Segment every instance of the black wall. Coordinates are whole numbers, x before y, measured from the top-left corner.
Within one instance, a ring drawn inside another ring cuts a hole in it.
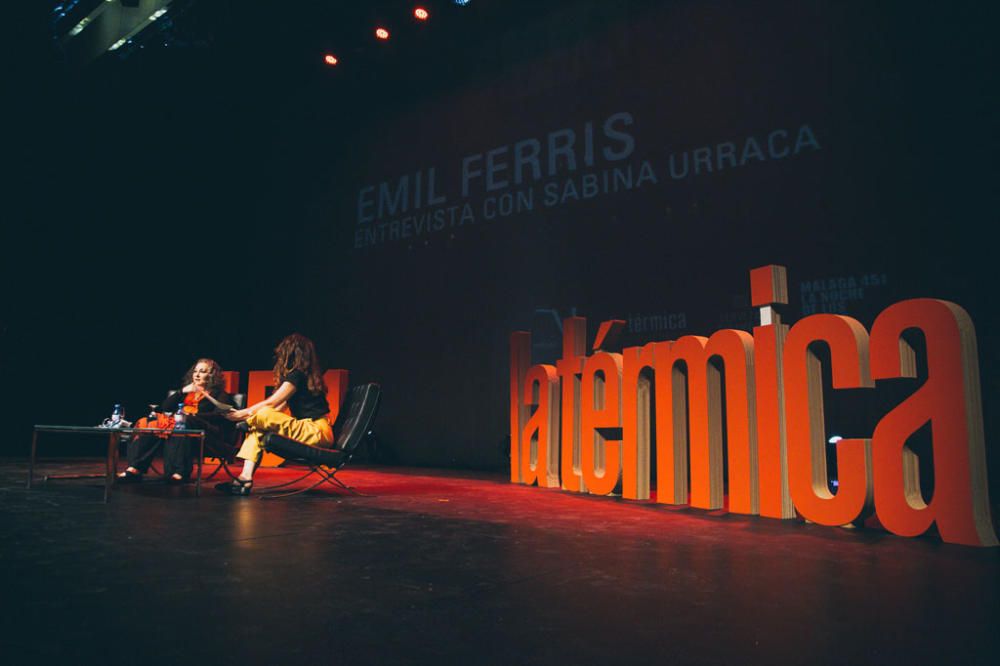
[[[80,75],[53,61],[25,78],[39,104],[27,106],[19,147],[25,176],[13,183],[25,204],[5,232],[4,407],[11,430],[2,450],[15,456],[26,452],[30,423],[97,423],[120,400],[134,413],[176,381],[196,355],[210,355],[232,370],[267,369],[274,342],[295,329],[315,338],[329,367],[348,367],[353,379],[382,381],[386,395],[378,429],[384,459],[410,464],[497,468],[505,464],[507,427],[507,337],[512,330],[533,330],[537,362],[555,357],[558,332],[552,312],[588,316],[591,336],[604,318],[629,319],[626,344],[750,326],[748,270],[771,262],[789,267],[789,320],[826,307],[870,323],[885,306],[905,298],[931,296],[956,301],[970,312],[978,330],[988,442],[996,427],[996,304],[991,279],[992,251],[982,233],[991,223],[995,112],[989,88],[994,61],[986,11],[895,3],[757,2],[556,3],[554,10],[473,18],[464,32],[451,23],[445,39],[397,45],[392,57],[364,55],[365,73],[300,68],[297,53],[255,64],[231,56],[249,47],[246,26],[230,34],[221,25],[214,48],[100,64]],[[462,159],[506,146],[510,170],[495,175],[512,180],[514,144],[568,129],[574,132],[576,168],[560,157],[553,173],[489,191],[482,176],[461,192]],[[426,179],[433,167],[441,205],[422,205],[359,224],[358,201],[371,185],[374,209],[382,181],[392,190],[405,173]],[[863,396],[831,396],[827,414],[832,433],[862,437],[899,396],[879,388]],[[584,198],[583,177],[632,168],[633,187]],[[486,219],[494,196],[533,196],[533,209]],[[547,206],[546,186],[562,194],[568,178],[581,196]],[[474,220],[452,226],[448,207],[467,204]],[[587,166],[582,143],[589,122],[595,139],[593,164]],[[713,164],[694,173],[695,151],[707,148]],[[601,127],[613,115],[611,138]]]

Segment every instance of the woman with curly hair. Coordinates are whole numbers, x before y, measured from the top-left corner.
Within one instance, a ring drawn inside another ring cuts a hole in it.
[[[268,398],[244,409],[227,412],[223,415],[231,421],[246,421],[248,434],[237,456],[245,461],[242,473],[230,483],[217,484],[217,489],[228,494],[245,496],[251,493],[254,473],[263,453],[262,435],[271,432],[309,445],[329,447],[334,441],[332,428],[328,420],[327,388],[324,382],[314,343],[304,336],[296,333],[284,338],[275,349],[274,382],[275,390]],[[292,416],[281,411],[287,406]]]
[[[227,421],[217,419],[218,409],[205,395],[210,394],[219,403],[232,404],[232,398],[223,390],[224,380],[220,365],[212,359],[199,358],[183,377],[183,388],[179,391],[172,391],[160,405],[152,408],[157,418],[138,422],[136,427],[172,427],[169,417],[182,408],[188,419],[188,427],[206,430],[206,439],[222,442],[231,433],[232,427]],[[159,444],[164,443],[164,473],[168,483],[182,483],[190,479],[193,463],[193,442],[191,438],[145,433],[130,440],[127,447],[128,468],[118,475],[118,481],[124,483],[141,481]]]

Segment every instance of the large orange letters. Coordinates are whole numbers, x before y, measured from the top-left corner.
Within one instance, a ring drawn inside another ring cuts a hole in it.
[[[586,350],[586,319],[581,317],[571,317],[563,320],[563,358],[557,361],[557,368],[561,381],[561,482],[564,489],[579,492],[584,490],[583,481],[580,468],[580,413],[581,391],[580,377],[582,373]]]
[[[535,365],[528,370],[524,383],[524,405],[529,406],[538,405],[526,423],[521,440],[520,464],[521,468],[521,482],[529,485],[535,481],[541,487],[559,487],[558,466],[559,402],[558,376],[555,367],[548,365]]]
[[[643,371],[654,367],[654,348],[657,343],[652,343],[642,346],[623,349],[622,410],[622,496],[627,499],[650,499],[650,463],[651,383],[648,377],[643,376]]]
[[[844,525],[856,520],[871,503],[871,439],[844,439],[837,442],[838,491],[835,496],[829,489],[825,452],[826,440],[824,427],[822,373],[819,359],[810,348],[811,344],[821,341],[829,344],[833,388],[873,387],[868,365],[868,333],[858,321],[846,316],[820,314],[805,318],[790,329],[784,352],[784,369],[788,442],[788,462],[790,489],[795,508],[808,520],[825,525]]]
[[[563,356],[554,366],[530,366],[530,333],[518,332],[511,335],[511,481],[607,495],[619,485],[626,500],[650,499],[651,433],[654,424],[658,502],[713,510],[723,507],[723,445],[728,450],[729,511],[778,518],[801,517],[828,526],[858,523],[873,507],[886,530],[905,537],[922,534],[935,524],[945,542],[985,546],[998,546],[990,512],[975,330],[966,312],[953,303],[930,299],[907,300],[889,307],[876,318],[870,336],[859,322],[843,315],[821,314],[804,318],[789,329],[773,307],[788,302],[785,268],[771,264],[751,271],[752,305],[760,308],[761,324],[749,332],[721,329],[708,338],[694,335],[627,348],[620,354],[608,352],[624,325],[623,320],[606,320],[598,332],[594,355],[586,357],[586,318],[573,316],[563,321]],[[828,345],[833,389],[872,388],[875,381],[916,376],[915,355],[903,335],[909,330],[924,334],[928,377],[922,386],[880,420],[871,439],[841,439],[836,448],[839,487],[832,493],[827,471],[822,368],[814,346]],[[906,443],[929,422],[933,449],[934,494],[929,504],[920,491],[919,460]],[[251,372],[250,403],[264,397],[255,393],[257,374]],[[721,360],[726,374],[720,373],[714,358]]]
[[[580,434],[581,448],[581,470],[585,485],[590,493],[604,495],[612,493],[619,481],[621,466],[621,440],[604,436],[602,429],[619,429],[621,425],[621,405],[620,394],[622,374],[622,355],[599,351],[587,359],[584,365],[581,390],[582,401]]]
[[[871,339],[873,378],[883,379],[915,376],[913,351],[901,336],[908,328],[922,331],[926,342],[927,380],[922,386],[880,421],[873,434],[876,512],[882,525],[892,532],[904,536],[919,536],[935,521],[943,541],[980,546],[996,546],[998,542],[992,525],[987,489],[984,440],[975,332],[967,312],[951,302],[929,299],[913,299],[894,304],[881,313],[873,325]],[[928,507],[920,493],[917,456],[907,448],[907,439],[929,420],[931,426],[934,469],[934,496]]]

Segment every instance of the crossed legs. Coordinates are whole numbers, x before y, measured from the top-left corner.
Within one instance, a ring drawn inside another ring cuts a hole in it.
[[[329,423],[325,418],[313,419],[298,419],[269,407],[265,407],[247,419],[248,433],[237,456],[244,460],[244,467],[236,483],[246,486],[252,483],[253,476],[263,454],[263,436],[267,433],[276,433],[284,437],[315,446],[330,446],[333,442],[333,433]]]

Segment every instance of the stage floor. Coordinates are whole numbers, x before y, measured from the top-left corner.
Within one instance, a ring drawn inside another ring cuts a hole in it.
[[[385,467],[348,467],[342,480],[373,497],[346,497],[327,490],[273,501],[222,496],[207,486],[197,499],[193,486],[171,487],[155,480],[116,489],[105,505],[101,481],[54,481],[27,491],[25,461],[0,462],[0,574],[3,615],[0,649],[4,663],[99,662],[117,664],[384,664],[407,663],[506,664],[881,664],[996,663],[1000,650],[1000,549],[977,549],[944,544],[935,538],[906,539],[868,530],[851,530],[622,501],[512,485],[502,475]],[[281,469],[260,471],[259,486],[291,477]]]

